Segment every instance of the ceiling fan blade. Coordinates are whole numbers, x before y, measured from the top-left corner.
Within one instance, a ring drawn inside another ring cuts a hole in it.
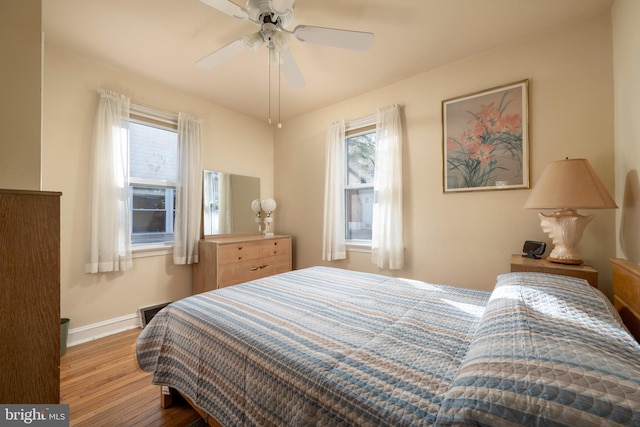
[[[247,19],[249,16],[248,11],[229,0],[199,0],[203,3],[222,12],[234,17],[238,19]]]
[[[209,69],[213,68],[244,51],[245,51],[246,47],[243,37],[242,37],[232,42],[197,61],[196,63],[199,67]]]
[[[301,25],[295,28],[293,32],[297,39],[304,42],[360,51],[367,51],[372,47],[374,39],[374,33],[345,30],[311,26]]]
[[[279,53],[282,57],[281,71],[287,81],[289,86],[293,89],[300,89],[304,87],[306,83],[296,62],[293,56],[289,50],[287,50]]]

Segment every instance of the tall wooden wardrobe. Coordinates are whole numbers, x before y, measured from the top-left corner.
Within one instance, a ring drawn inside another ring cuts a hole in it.
[[[57,404],[60,399],[60,376],[59,372],[60,356],[60,199],[61,193],[13,190],[0,190],[0,364],[2,372],[0,383],[0,402],[7,404]]]

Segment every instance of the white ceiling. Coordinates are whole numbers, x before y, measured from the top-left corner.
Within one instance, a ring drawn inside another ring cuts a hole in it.
[[[374,47],[365,53],[302,43],[292,38],[291,50],[307,83],[303,89],[290,90],[283,78],[281,84],[281,119],[285,119],[326,106],[510,42],[609,10],[613,0],[297,0],[290,29],[302,24],[371,32],[375,33]],[[43,0],[43,25],[46,43],[60,47],[86,58],[138,73],[224,107],[260,119],[267,119],[269,98],[268,83],[267,48],[262,48],[257,54],[243,53],[211,71],[194,66],[197,60],[243,35],[257,31],[258,27],[248,21],[239,21],[196,0]],[[272,91],[272,117],[277,118],[277,95]],[[277,72],[272,74],[272,84],[277,88]]]

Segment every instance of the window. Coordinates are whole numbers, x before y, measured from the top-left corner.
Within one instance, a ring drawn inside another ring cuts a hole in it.
[[[173,236],[175,217],[175,189],[178,176],[178,141],[176,124],[168,123],[132,113],[129,128],[130,154],[131,241],[133,245],[167,245],[173,243]]]
[[[404,266],[402,194],[402,130],[399,105],[391,105],[377,109],[376,116],[359,119],[348,123],[341,119],[330,124],[327,130],[323,224],[322,259],[326,261],[345,259],[348,251],[371,252],[372,261],[380,268],[398,269]]]
[[[375,165],[376,135],[375,126],[366,126],[347,132],[345,142],[346,157],[345,202],[345,240],[355,243],[359,241],[370,242],[372,238],[373,197],[374,195],[373,184]]]

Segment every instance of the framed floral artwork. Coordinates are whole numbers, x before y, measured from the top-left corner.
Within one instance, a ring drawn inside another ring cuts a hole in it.
[[[443,184],[444,192],[455,192],[525,188],[529,188],[528,96],[528,80],[514,83],[442,101],[443,141]]]

